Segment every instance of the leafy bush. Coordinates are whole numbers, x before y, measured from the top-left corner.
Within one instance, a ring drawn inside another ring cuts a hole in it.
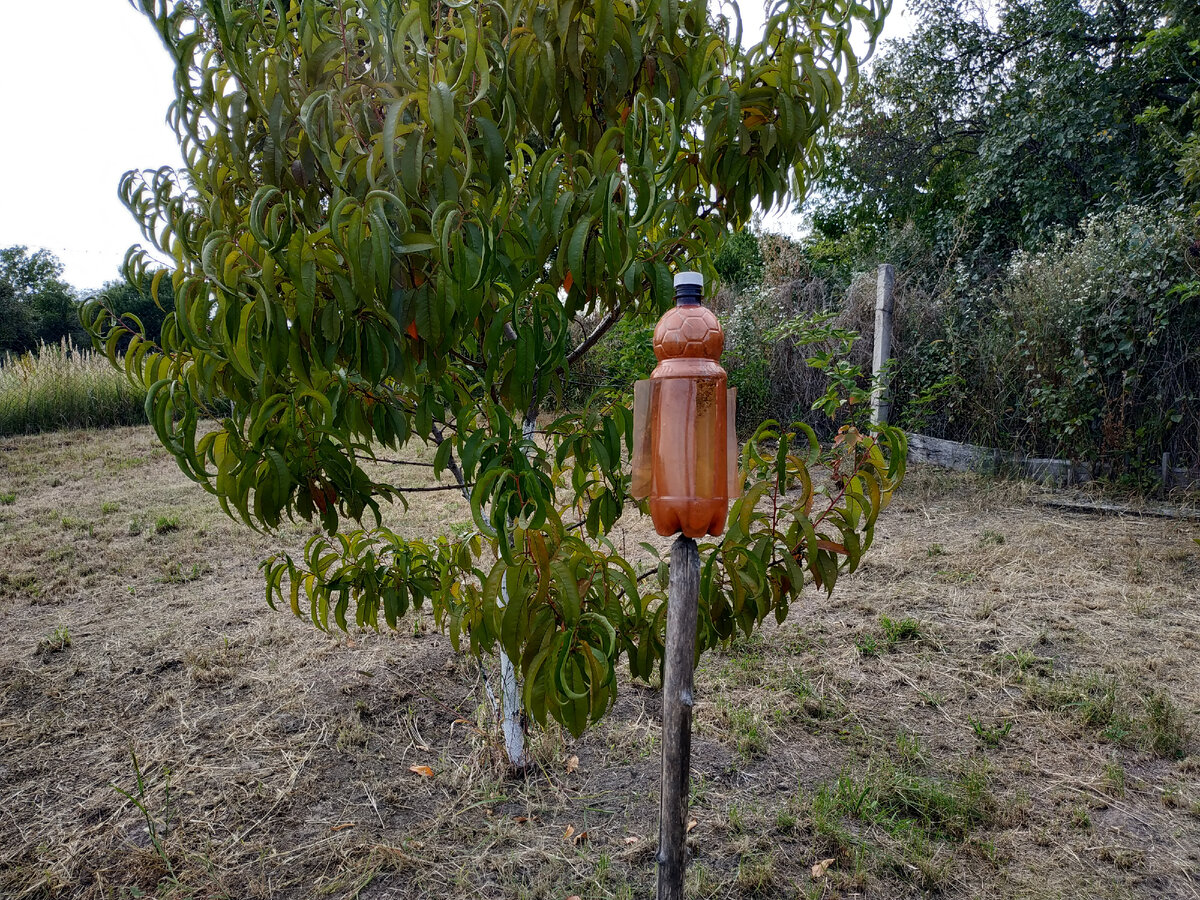
[[[1180,212],[1135,206],[1087,217],[1077,232],[1060,231],[1041,250],[1016,253],[998,278],[976,281],[966,266],[959,269],[940,302],[914,310],[906,297],[898,297],[900,330],[904,335],[894,387],[894,422],[910,428],[930,428],[940,436],[970,440],[1037,455],[1061,455],[1092,462],[1101,474],[1145,480],[1155,471],[1165,450],[1183,463],[1200,459],[1200,302],[1184,260],[1190,239],[1188,221]]]
[[[94,428],[145,423],[144,401],[146,392],[132,385],[122,371],[114,369],[103,355],[78,348],[64,340],[58,344],[41,344],[35,353],[0,358],[0,435],[43,432],[67,428]]]
[[[762,279],[764,262],[758,237],[751,230],[740,230],[727,237],[722,243],[713,260],[713,264],[723,283],[734,291],[742,292],[758,284]]]

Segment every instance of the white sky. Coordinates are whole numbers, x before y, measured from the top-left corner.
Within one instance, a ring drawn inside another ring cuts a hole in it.
[[[133,219],[117,198],[118,181],[125,170],[181,164],[178,147],[164,116],[173,97],[171,61],[150,24],[124,0],[58,0],[53,5],[25,0],[0,0],[0,248],[22,243],[31,249],[48,248],[65,263],[64,279],[87,292],[115,278],[127,248],[141,239]],[[893,37],[909,34],[914,24],[898,0],[883,35]],[[785,213],[769,216],[764,224],[770,230],[796,233],[800,226],[797,216]],[[748,0],[742,10],[746,33],[762,29],[763,13],[756,2]]]
[[[181,164],[179,149],[164,116],[173,97],[171,60],[150,24],[124,0],[58,0],[54,3],[0,0],[0,248],[18,244],[49,249],[65,263],[64,279],[79,289],[91,290],[116,277],[127,248],[140,240],[140,232],[116,196],[120,177],[126,170]]]

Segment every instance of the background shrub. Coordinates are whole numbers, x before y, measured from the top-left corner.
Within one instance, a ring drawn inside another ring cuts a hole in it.
[[[1061,456],[1092,462],[1100,474],[1136,480],[1152,479],[1166,451],[1182,466],[1200,463],[1200,308],[1195,278],[1186,264],[1192,225],[1184,212],[1135,205],[1086,217],[1077,230],[1060,230],[1039,249],[1015,253],[1004,271],[982,280],[960,261],[935,296],[903,289],[897,292],[898,339],[895,355],[893,422],[907,428],[1034,455]]]

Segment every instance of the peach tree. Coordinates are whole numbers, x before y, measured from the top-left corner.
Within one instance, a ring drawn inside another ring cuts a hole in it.
[[[264,561],[267,600],[327,628],[395,626],[425,605],[457,645],[477,655],[499,649],[523,680],[523,704],[536,721],[556,720],[578,735],[612,705],[619,663],[644,680],[660,663],[665,605],[663,571],[639,572],[607,536],[628,506],[632,414],[621,400],[603,395],[550,421],[538,413],[586,352],[623,316],[653,318],[671,302],[673,270],[683,263],[710,272],[710,252],[757,209],[802,197],[819,163],[817,142],[857,74],[852,28],[874,44],[888,0],[781,0],[770,9],[761,40],[744,47],[736,6],[726,15],[696,0],[178,0],[136,0],[175,60],[175,100],[169,111],[186,169],[128,173],[120,189],[146,240],[127,254],[124,275],[136,286],[170,280],[177,303],[157,334],[93,300],[84,323],[113,362],[148,389],[147,411],[158,438],[186,473],[245,525],[270,532],[287,520],[318,520],[323,529],[302,552]],[[786,613],[807,582],[831,591],[840,572],[856,567],[903,466],[903,438],[898,432],[845,430],[826,448],[807,426],[766,423],[741,451],[745,496],[733,506],[725,534],[703,550],[700,649]],[[474,528],[451,537],[403,538],[385,524],[382,505],[407,503],[402,465],[381,470],[378,460],[414,442],[437,446],[432,465],[469,499]]]

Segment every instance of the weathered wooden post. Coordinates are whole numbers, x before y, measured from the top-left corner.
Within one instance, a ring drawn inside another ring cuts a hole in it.
[[[700,566],[696,541],[681,534],[672,546],[662,698],[662,770],[658,867],[658,900],[683,900],[687,823],[690,788],[690,748],[693,701],[693,682],[698,609]]]
[[[714,314],[700,304],[704,282],[698,273],[679,273],[675,278],[677,306],[663,315],[654,332],[654,350],[659,363],[650,378],[635,384],[633,479],[630,493],[637,499],[649,498],[650,512],[658,535],[680,534],[671,550],[663,685],[660,841],[658,856],[658,900],[682,900],[686,861],[686,838],[690,775],[690,746],[699,598],[700,564],[695,538],[723,533],[730,501],[739,494],[733,391],[727,389],[727,376],[719,361],[725,343],[722,329]]]
[[[893,314],[895,273],[892,264],[883,263],[878,268],[873,362],[872,371],[875,386],[871,399],[872,413],[871,420],[873,424],[887,424],[890,408],[886,378],[883,373],[891,354],[892,314]]]

